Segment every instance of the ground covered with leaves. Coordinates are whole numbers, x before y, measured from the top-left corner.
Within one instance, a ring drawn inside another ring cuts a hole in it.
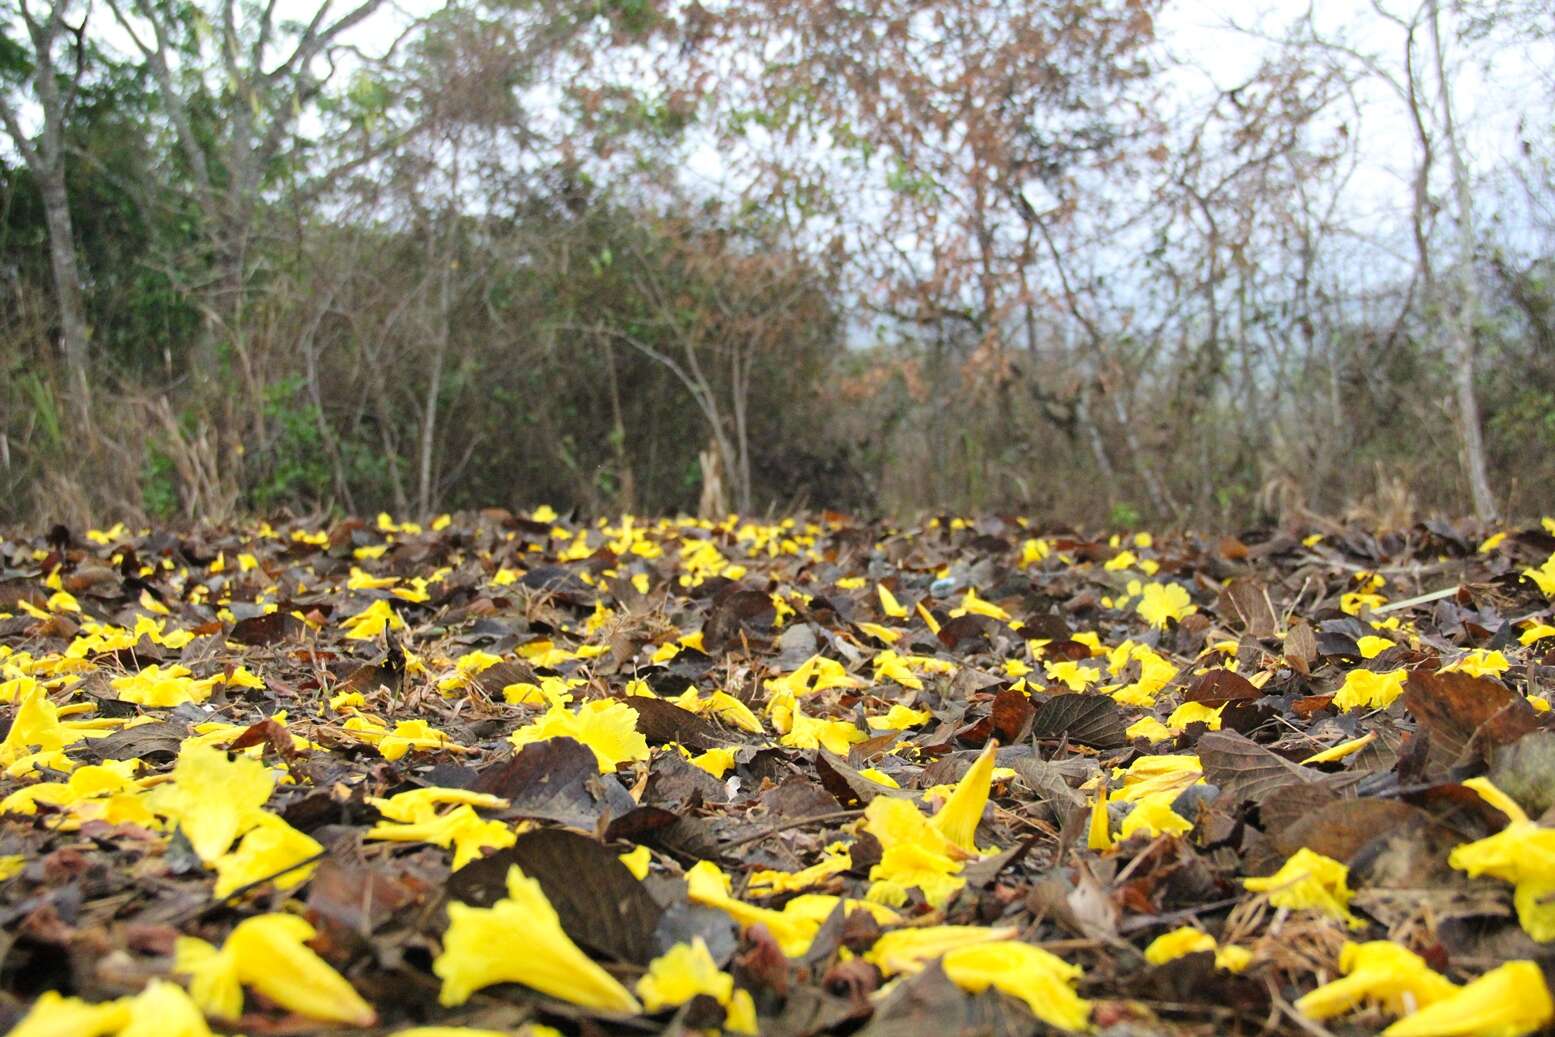
[[[545,509],[443,516],[432,522],[258,523],[235,529],[53,531],[0,538],[0,1024],[19,1035],[390,1034],[723,1033],[1250,1033],[1527,1034],[1550,1024],[1555,945],[1555,770],[1555,524],[1489,531],[1435,522],[1384,535],[1340,526],[1216,537],[1082,534],[1012,517],[939,518],[908,529],[827,514],[780,521],[572,521]]]

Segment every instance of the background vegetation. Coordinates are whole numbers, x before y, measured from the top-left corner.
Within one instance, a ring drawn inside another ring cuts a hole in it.
[[[1075,522],[1237,524],[1306,509],[1400,521],[1422,511],[1513,513],[1548,509],[1555,472],[1555,18],[1542,4],[1432,1],[1377,4],[1359,34],[1310,17],[1243,36],[1249,72],[1234,83],[1205,79],[1156,27],[1174,12],[1157,0],[659,3],[654,0],[457,0],[409,15],[378,0],[340,7],[223,0],[10,0],[0,48],[0,520],[72,522],[320,509],[411,513],[542,500],[599,512],[831,506],[867,512],[1021,507]]]

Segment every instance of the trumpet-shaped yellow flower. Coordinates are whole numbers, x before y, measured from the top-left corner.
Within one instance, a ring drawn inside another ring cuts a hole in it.
[[[894,651],[887,649],[878,653],[872,661],[875,682],[880,683],[884,680],[889,680],[903,687],[914,690],[922,690],[923,681],[914,673],[905,660]]]
[[[892,705],[884,715],[867,717],[867,724],[873,731],[904,731],[924,724],[933,718],[928,710],[918,710],[898,703]]]
[[[1363,659],[1372,659],[1394,646],[1394,642],[1390,639],[1374,635],[1364,635],[1356,640],[1357,646]]]
[[[464,1004],[476,990],[502,982],[522,983],[546,995],[584,1007],[610,1013],[635,1014],[642,1009],[635,997],[606,971],[586,956],[563,930],[556,912],[536,881],[527,877],[515,864],[507,873],[507,896],[486,909],[455,902],[448,905],[450,924],[444,937],[442,953],[434,960],[433,971],[442,981],[440,1003],[449,1007]],[[513,953],[514,934],[522,934],[522,953]]]
[[[212,1037],[200,1010],[182,988],[164,980],[152,980],[141,993],[127,1001],[128,1014],[123,1028],[118,1031],[118,1037]]]
[[[888,618],[899,619],[906,618],[910,613],[909,609],[901,605],[892,592],[882,584],[877,584],[877,592],[883,611]]]
[[[1172,803],[1176,800],[1178,793],[1174,791],[1163,791],[1137,798],[1133,808],[1121,823],[1120,836],[1126,840],[1136,833],[1143,833],[1151,837],[1166,835],[1184,835],[1193,830],[1193,822],[1180,816],[1172,808]]]
[[[172,782],[153,789],[147,798],[152,810],[177,824],[203,862],[209,863],[225,853],[235,839],[256,824],[275,785],[275,775],[259,761],[242,755],[230,760],[224,751],[187,741],[181,749],[172,773]]]
[[[1555,1019],[1555,1007],[1541,969],[1532,961],[1519,960],[1506,963],[1479,977],[1454,993],[1398,1021],[1383,1031],[1383,1037],[1521,1037],[1546,1027]]]
[[[359,996],[347,980],[305,944],[315,936],[314,928],[298,916],[272,913],[247,919],[236,926],[219,950],[203,940],[182,936],[175,946],[175,971],[189,976],[192,996],[206,1013],[219,1018],[234,1019],[242,1014],[242,986],[247,986],[289,1011],[316,1020],[368,1027],[376,1022],[376,1012]]]
[[[1542,593],[1551,598],[1555,598],[1555,552],[1538,568],[1526,568],[1522,569],[1522,575],[1536,584]]]
[[[1051,1026],[1066,1030],[1083,1030],[1088,1027],[1091,1005],[1075,992],[1074,985],[1083,974],[1082,970],[1033,945],[1011,941],[959,947],[946,953],[942,959],[943,970],[953,982],[970,993],[979,993],[991,987],[1023,1001],[1035,1016]]]
[[[895,912],[877,904],[817,894],[802,895],[791,900],[780,910],[753,906],[730,895],[731,881],[725,873],[710,861],[700,861],[686,873],[688,896],[691,901],[721,910],[744,929],[757,924],[763,925],[774,938],[785,955],[798,958],[807,952],[821,926],[839,903],[867,910],[882,924],[896,920]]]
[[[225,897],[242,888],[269,880],[279,889],[291,889],[310,878],[317,864],[310,859],[323,854],[324,847],[311,837],[295,829],[281,818],[265,812],[259,812],[254,825],[242,837],[235,849],[217,858],[212,862],[217,874],[214,892],[217,897]]]
[[[75,997],[65,997],[54,991],[45,991],[21,1020],[9,1033],[7,1037],[106,1037],[120,1032],[130,1019],[129,998],[94,1004]]]
[[[823,748],[835,754],[845,756],[852,745],[865,740],[867,735],[850,721],[823,719],[806,715],[796,700],[792,707],[788,731],[780,737],[780,744],[791,748],[810,749]]]
[[[387,599],[379,599],[374,601],[364,610],[343,620],[341,624],[347,638],[361,640],[374,640],[382,638],[387,630],[403,630],[406,626],[405,622],[394,610]]]
[[[1334,762],[1360,751],[1375,741],[1378,733],[1372,731],[1360,737],[1342,742],[1312,755],[1300,761],[1303,765]]]
[[[833,688],[863,688],[867,683],[862,679],[848,674],[840,662],[816,654],[810,657],[791,673],[783,677],[765,681],[763,687],[771,694],[786,691],[799,698]]]
[[[863,956],[866,961],[877,966],[886,977],[901,973],[916,974],[927,964],[960,947],[1012,939],[1019,931],[1013,927],[992,927],[961,925],[938,925],[894,930],[881,935]]]
[[[651,863],[651,850],[646,846],[637,846],[633,850],[618,855],[618,859],[623,863],[636,879],[640,881],[648,875]]]
[[[623,703],[611,700],[594,700],[584,703],[575,711],[559,706],[554,706],[534,722],[514,732],[508,739],[515,747],[559,737],[572,738],[587,746],[595,755],[601,773],[612,773],[623,763],[647,760],[650,755],[646,739],[637,729],[638,711]]]
[[[1185,588],[1178,584],[1151,582],[1141,588],[1141,599],[1136,606],[1136,612],[1154,627],[1164,629],[1169,621],[1182,619],[1196,611]]]
[[[138,672],[111,680],[110,685],[118,694],[119,701],[154,707],[172,707],[191,702],[204,702],[211,694],[216,678],[196,680],[185,666],[173,666],[166,670],[155,664],[146,667]]]
[[[1515,885],[1514,901],[1522,926],[1531,937],[1540,942],[1555,940],[1555,902],[1550,901],[1555,892],[1555,829],[1545,828],[1530,819],[1519,805],[1486,778],[1478,777],[1462,783],[1509,817],[1509,823],[1502,831],[1483,839],[1455,847],[1449,856],[1449,865],[1474,877],[1488,875]]]
[[[704,697],[699,696],[695,688],[688,688],[684,693],[669,700],[682,708],[702,716],[710,716],[739,729],[755,734],[764,733],[759,720],[746,704],[725,691],[717,690]]]
[[[772,895],[803,891],[851,868],[851,857],[845,852],[827,852],[818,863],[794,872],[763,869],[751,872],[747,881],[747,889],[752,896]]]
[[[1201,702],[1186,702],[1176,708],[1169,716],[1166,724],[1173,734],[1178,734],[1185,730],[1190,723],[1203,723],[1209,731],[1221,730],[1222,716],[1226,707],[1224,703],[1218,707],[1211,707]]]
[[[1072,660],[1062,660],[1044,663],[1044,671],[1048,680],[1062,684],[1072,692],[1082,692],[1101,678],[1100,671]]]
[[[1335,707],[1344,711],[1362,708],[1387,708],[1403,693],[1407,674],[1402,668],[1380,673],[1362,669],[1354,669],[1346,674],[1344,681],[1332,700]]]
[[[974,614],[998,620],[1002,622],[1008,622],[1012,617],[1002,608],[979,597],[976,592],[975,588],[969,587],[966,591],[960,606],[949,613],[954,619],[965,615]]]
[[[1510,668],[1510,662],[1502,652],[1484,649],[1473,649],[1461,658],[1442,668],[1442,672],[1464,672],[1477,677],[1499,677]]]
[[[1390,941],[1382,940],[1359,944],[1347,942],[1340,954],[1339,965],[1344,977],[1322,985],[1295,1002],[1295,1008],[1308,1017],[1321,1020],[1343,1013],[1363,1004],[1377,1004],[1396,1015],[1404,1015],[1452,996],[1459,991],[1457,986],[1433,970],[1417,955]]]
[[[949,798],[929,822],[953,845],[970,854],[977,855],[974,836],[989,798],[997,748],[997,742],[990,741],[974,763],[957,783]]]
[[[733,977],[718,968],[702,938],[697,935],[690,944],[678,943],[650,962],[647,972],[639,981],[636,989],[646,1011],[655,1012],[681,1005],[699,995],[709,995],[721,1005],[728,1005],[734,990]]]
[[[1182,927],[1155,938],[1145,950],[1143,955],[1149,964],[1158,966],[1190,954],[1216,950],[1217,942],[1212,935],[1190,927]]]
[[[959,876],[965,854],[939,826],[934,825],[908,800],[878,796],[866,808],[863,829],[874,836],[882,847],[881,860],[871,868],[869,877],[876,884],[870,891],[870,899],[899,906],[906,901],[906,890],[917,886],[931,906],[941,906],[963,887],[965,880]]]
[[[1314,910],[1345,922],[1352,928],[1361,928],[1365,923],[1350,913],[1348,906],[1352,894],[1347,885],[1348,869],[1344,864],[1303,847],[1290,857],[1275,874],[1267,877],[1243,879],[1243,886],[1250,891],[1266,893],[1272,906],[1294,910]]]

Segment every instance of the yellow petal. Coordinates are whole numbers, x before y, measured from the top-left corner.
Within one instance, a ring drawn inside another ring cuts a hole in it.
[[[1144,955],[1147,962],[1153,965],[1161,965],[1193,953],[1197,953],[1215,950],[1217,945],[1215,938],[1208,933],[1189,927],[1183,927],[1156,937],[1145,950]]]
[[[96,1004],[89,1003],[74,997],[65,997],[54,991],[46,991],[41,995],[18,1025],[9,1032],[8,1037],[105,1037],[119,1032],[131,1018],[128,999]]]
[[[199,1009],[181,987],[164,980],[152,980],[143,991],[128,1003],[129,1017],[123,1029],[119,1031],[119,1037],[211,1037],[209,1029]]]
[[[528,878],[516,865],[509,868],[507,879],[508,896],[486,909],[455,902],[448,906],[450,923],[443,940],[443,951],[434,961],[433,972],[442,980],[441,1003],[449,1008],[465,1003],[474,991],[501,982],[517,982],[568,1003],[612,1013],[637,1013],[641,1007],[630,992],[578,948],[562,929],[557,914],[535,880]],[[523,934],[524,953],[512,954],[512,939],[517,932]]]
[[[1377,1004],[1396,1015],[1407,1013],[1457,994],[1458,987],[1426,965],[1423,959],[1397,944],[1383,940],[1359,944],[1347,943],[1341,953],[1340,966],[1345,976],[1317,988],[1295,1002],[1296,1009],[1311,1019],[1326,1019],[1367,1003]]]
[[[913,974],[918,972],[929,962],[939,959],[946,953],[957,948],[990,942],[1009,940],[1019,931],[1012,927],[992,927],[957,925],[941,925],[896,930],[880,935],[863,959],[875,965],[888,977],[900,973]]]
[[[975,833],[989,798],[997,744],[991,740],[981,754],[956,785],[950,797],[929,822],[953,844],[970,853],[976,853]]]
[[[1548,1025],[1555,1017],[1555,1008],[1541,970],[1531,961],[1519,960],[1506,963],[1476,979],[1452,995],[1401,1019],[1383,1031],[1383,1037],[1520,1037]]]
[[[697,935],[690,944],[678,943],[650,962],[647,973],[637,983],[637,991],[647,1012],[654,1012],[678,1006],[701,994],[709,995],[721,1005],[729,1003],[733,990],[733,977],[719,970],[702,938]]]
[[[278,914],[253,917],[240,923],[227,938],[222,953],[232,955],[240,981],[289,1011],[316,1020],[370,1027],[376,1020],[376,1013],[331,965],[305,945],[315,935],[312,926],[297,916]]]
[[[1073,984],[1083,975],[1080,969],[1033,945],[1010,941],[957,948],[944,955],[942,963],[946,975],[961,988],[972,993],[979,993],[991,987],[1023,1001],[1038,1018],[1052,1026],[1068,1030],[1082,1030],[1088,1027],[1091,1005],[1074,993]]]

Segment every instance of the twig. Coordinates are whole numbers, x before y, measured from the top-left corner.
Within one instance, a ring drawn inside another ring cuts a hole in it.
[[[1380,614],[1399,610],[1449,597],[1457,594],[1463,585],[1459,584],[1451,587],[1391,603],[1372,609],[1373,614]]]
[[[860,816],[865,812],[861,809],[850,809],[795,819],[733,841],[720,847],[724,850],[729,850],[762,840],[772,835],[788,830],[807,826],[811,824],[846,819]]]

